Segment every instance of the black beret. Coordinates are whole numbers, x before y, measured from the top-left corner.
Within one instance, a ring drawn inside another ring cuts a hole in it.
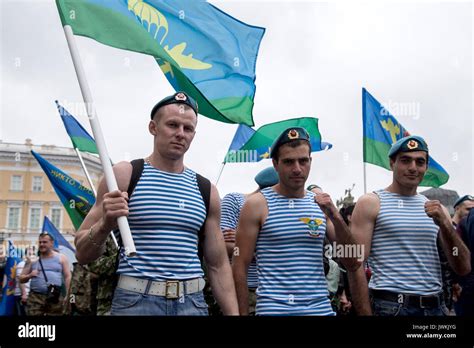
[[[185,104],[189,106],[195,111],[196,115],[198,114],[198,106],[196,101],[184,92],[180,91],[170,96],[166,97],[157,103],[153,108],[150,115],[150,116],[152,120],[157,110],[162,107],[166,105],[178,103],[181,104]]]

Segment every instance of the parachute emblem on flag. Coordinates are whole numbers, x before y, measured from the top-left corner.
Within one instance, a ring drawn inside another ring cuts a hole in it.
[[[92,205],[88,202],[86,198],[83,197],[78,195],[77,197],[80,201],[79,202],[75,202],[75,205],[79,211],[84,215],[82,216],[86,216],[92,207]]]
[[[128,9],[135,14],[142,24],[148,31],[150,35],[153,23],[156,27],[153,37],[156,41],[160,31],[164,32],[159,42],[161,46],[169,32],[169,25],[167,19],[162,13],[152,6],[142,1],[144,0],[128,0]],[[168,45],[163,46],[163,49],[175,60],[179,67],[194,70],[204,70],[212,68],[212,65],[194,58],[192,53],[187,55],[183,53],[188,43],[183,42],[178,44],[170,49]],[[169,73],[174,77],[173,71],[170,63],[161,59],[157,59],[157,60],[164,74]]]

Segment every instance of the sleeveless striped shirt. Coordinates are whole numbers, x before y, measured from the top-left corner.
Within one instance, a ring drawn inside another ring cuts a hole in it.
[[[375,223],[370,254],[368,261],[372,269],[372,273],[369,288],[374,289],[387,290],[400,293],[431,295],[440,292],[442,283],[441,276],[440,260],[436,243],[439,228],[427,214],[424,209],[424,203],[428,200],[425,196],[418,194],[411,196],[404,196],[383,190],[375,191],[380,201],[380,210]]]
[[[236,192],[225,195],[221,203],[221,230],[228,229],[232,229],[236,230],[241,211],[245,201],[245,195],[241,193],[234,193]],[[248,288],[255,289],[258,285],[258,280],[256,266],[256,261],[254,257],[249,266],[248,272],[247,279]]]
[[[127,257],[122,253],[117,273],[125,275],[155,280],[181,280],[202,277],[203,273],[198,255],[198,233],[206,218],[206,208],[199,190],[195,172],[187,168],[183,173],[170,173],[159,170],[145,163],[143,172],[129,201],[129,215],[128,219],[137,251],[137,255],[133,257]]]
[[[323,264],[323,243],[326,231],[326,220],[324,214],[314,200],[314,193],[307,191],[304,198],[294,199],[288,198],[277,193],[270,187],[261,191],[267,202],[268,208],[268,215],[258,235],[256,247],[258,280],[256,315],[334,315],[328,297],[327,283],[324,275]]]

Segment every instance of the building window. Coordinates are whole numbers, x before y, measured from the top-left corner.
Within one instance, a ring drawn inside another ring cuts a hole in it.
[[[13,191],[22,191],[23,187],[23,183],[22,176],[20,175],[12,175],[11,180],[11,185],[10,189]]]
[[[19,207],[9,207],[8,210],[8,217],[7,228],[10,229],[19,229],[20,225],[21,208]]]
[[[42,192],[43,190],[43,177],[39,176],[34,176],[32,182],[32,191],[35,192]]]
[[[29,227],[29,229],[34,230],[39,230],[40,226],[40,220],[41,212],[41,208],[33,207],[31,208],[30,208]]]
[[[61,229],[62,227],[62,212],[61,208],[52,208],[51,211],[51,221],[53,224],[57,229]]]

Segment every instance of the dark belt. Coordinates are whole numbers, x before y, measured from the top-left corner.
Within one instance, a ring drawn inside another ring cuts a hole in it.
[[[378,299],[385,300],[392,302],[401,303],[406,307],[414,307],[424,309],[428,309],[439,308],[442,302],[442,293],[435,295],[429,295],[425,296],[421,295],[409,294],[397,293],[385,290],[380,290],[370,289],[371,296]]]

